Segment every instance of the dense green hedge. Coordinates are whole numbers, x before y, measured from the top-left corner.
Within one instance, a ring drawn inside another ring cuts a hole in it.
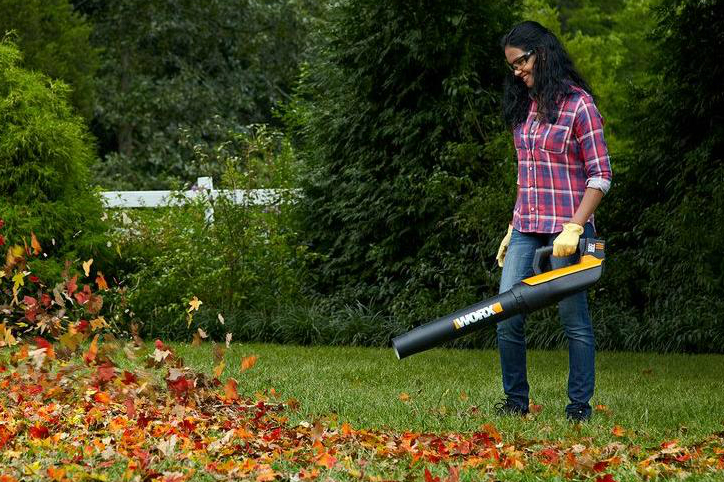
[[[300,154],[306,166],[304,220],[308,239],[321,258],[314,270],[317,290],[343,307],[360,303],[392,322],[381,325],[397,332],[494,293],[500,275],[492,259],[512,208],[514,192],[514,163],[509,136],[495,118],[502,63],[496,40],[515,21],[505,5],[491,2],[378,2],[372,0],[340,4],[335,10],[312,63],[308,66],[288,118],[300,141]],[[610,242],[605,279],[590,292],[599,347],[611,349],[718,352],[724,350],[724,288],[722,168],[722,68],[707,52],[722,50],[722,13],[713,3],[666,0],[657,12],[658,27],[651,37],[655,52],[648,58],[650,75],[641,75],[620,91],[627,118],[617,120],[636,129],[619,129],[622,145],[633,146],[617,159],[614,186],[599,210],[600,234]],[[550,347],[565,343],[554,308],[533,315],[528,326],[531,346]],[[459,343],[476,346],[492,346],[492,330]]]
[[[301,213],[307,239],[322,257],[316,267],[315,288],[344,305],[366,304],[393,316],[405,327],[470,302],[494,289],[497,265],[491,253],[504,231],[514,203],[515,177],[510,142],[500,124],[498,100],[504,66],[497,41],[514,21],[508,2],[365,1],[343,2],[331,10],[329,28],[325,30],[303,78],[296,102],[289,109],[288,120],[298,136],[299,154],[305,165],[303,184],[305,195]]]
[[[52,80],[40,73],[20,68],[21,54],[15,45],[6,40],[0,44],[0,190],[2,197],[0,204],[0,218],[5,220],[5,236],[18,242],[34,233],[47,253],[60,253],[69,257],[77,255],[102,257],[107,240],[103,235],[105,227],[102,221],[102,207],[99,196],[91,189],[88,181],[89,168],[95,157],[92,140],[82,119],[74,113],[67,100],[68,88],[63,82]],[[59,276],[60,260],[55,273],[39,273],[49,281]]]

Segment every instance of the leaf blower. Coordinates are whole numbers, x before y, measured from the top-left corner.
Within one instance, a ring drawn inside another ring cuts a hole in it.
[[[392,344],[396,356],[401,359],[465,335],[486,326],[499,322],[517,314],[526,314],[557,302],[570,295],[586,289],[599,280],[602,275],[605,243],[602,239],[586,238],[580,240],[578,250],[580,262],[553,270],[544,271],[554,250],[552,246],[543,247],[536,250],[533,262],[534,276],[524,279],[509,290],[491,298],[477,303],[415,328],[408,332],[394,338]]]

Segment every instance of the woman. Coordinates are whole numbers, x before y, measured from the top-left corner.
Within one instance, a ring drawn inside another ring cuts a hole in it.
[[[506,291],[519,281],[533,274],[532,261],[536,248],[553,244],[552,268],[559,268],[578,261],[575,253],[580,237],[595,237],[593,212],[611,185],[612,173],[603,131],[603,120],[596,107],[589,87],[574,67],[569,56],[557,38],[538,22],[528,21],[515,26],[501,41],[511,74],[505,79],[504,118],[513,131],[518,163],[517,198],[511,223],[498,251],[498,263],[503,269],[499,292]],[[569,344],[569,368],[567,417],[574,422],[586,421],[591,415],[590,401],[594,390],[594,336],[585,291],[562,300],[559,304],[559,313]],[[516,316],[497,324],[497,335],[506,400],[496,406],[498,414],[528,414],[529,392],[526,370],[526,352],[523,316]]]

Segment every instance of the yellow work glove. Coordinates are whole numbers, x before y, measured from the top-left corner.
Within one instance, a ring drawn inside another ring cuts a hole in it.
[[[510,224],[508,227],[507,233],[500,243],[499,249],[496,257],[499,267],[503,267],[505,258],[510,241],[513,227]]]
[[[574,254],[578,246],[580,236],[584,231],[583,227],[574,223],[565,223],[563,226],[563,230],[555,239],[553,243],[553,256],[560,257],[568,256]]]

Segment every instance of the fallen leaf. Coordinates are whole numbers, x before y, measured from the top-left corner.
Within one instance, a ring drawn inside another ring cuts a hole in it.
[[[256,364],[257,360],[257,356],[255,355],[250,355],[252,356],[245,357],[242,359],[241,364],[241,371],[243,372],[251,368]]]

